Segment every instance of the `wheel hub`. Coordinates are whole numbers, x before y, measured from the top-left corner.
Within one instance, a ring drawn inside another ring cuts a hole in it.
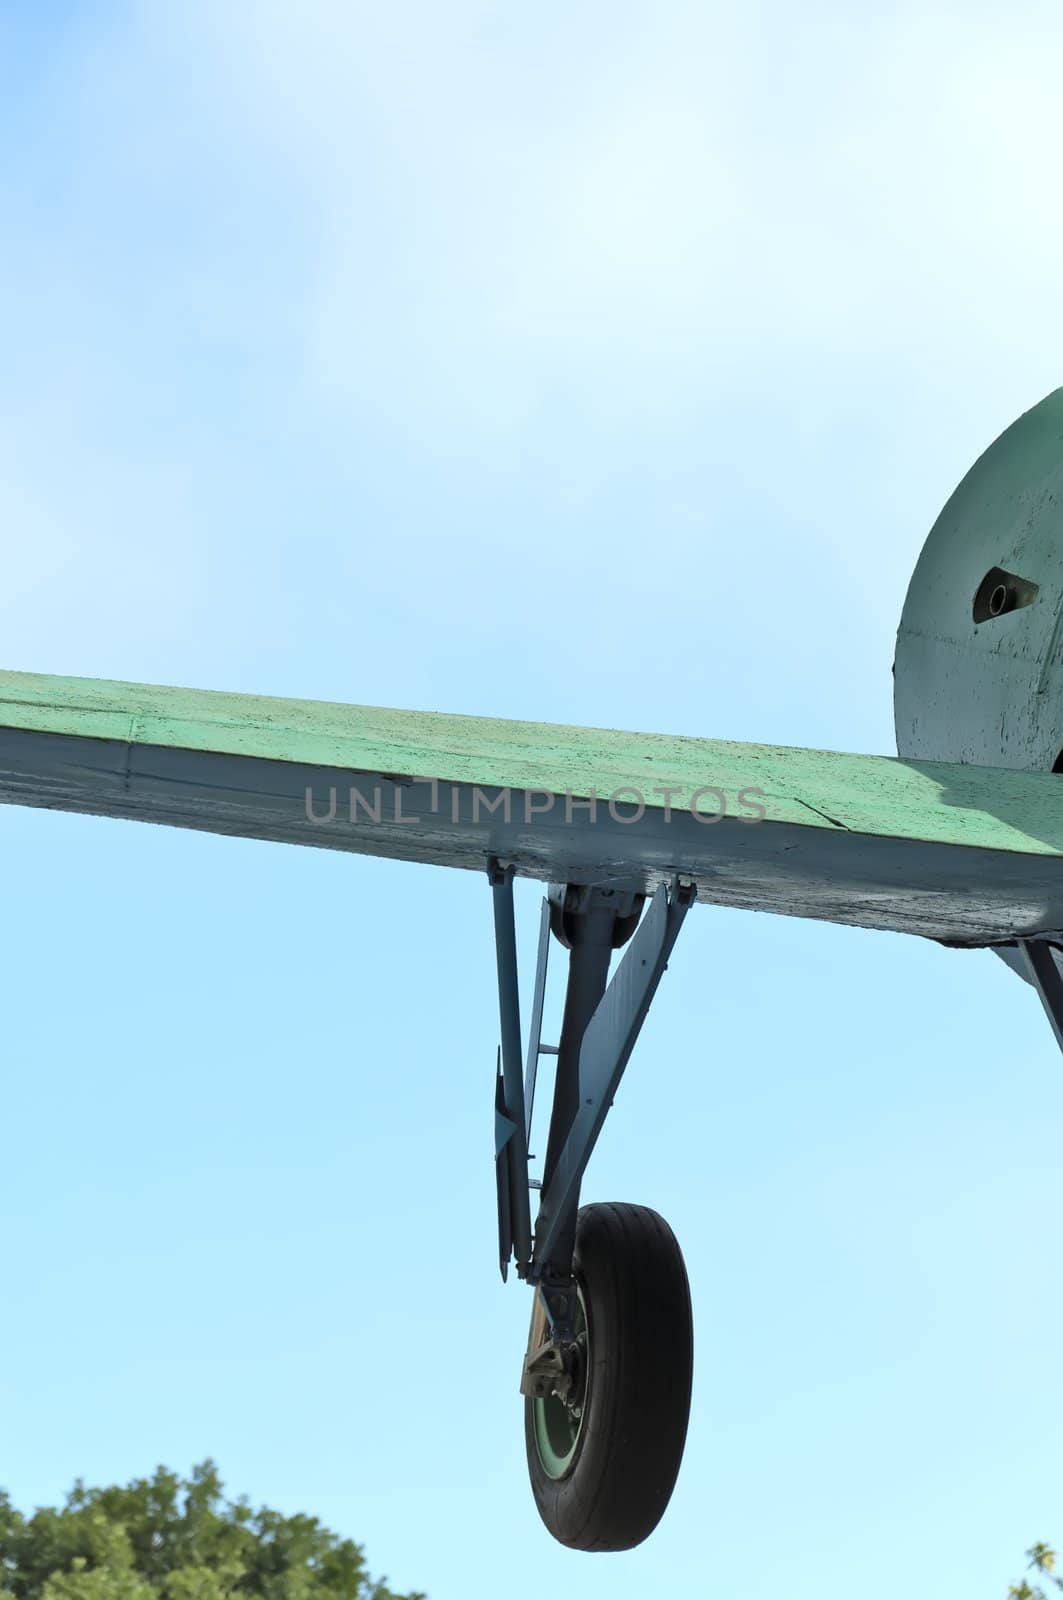
[[[585,1417],[589,1363],[588,1334],[585,1314],[581,1298],[578,1317],[576,1338],[562,1347],[546,1345],[528,1365],[534,1381],[539,1387],[533,1392],[532,1401],[535,1443],[540,1462],[547,1476],[555,1480],[562,1478],[572,1469],[577,1453]],[[546,1358],[550,1351],[553,1372],[534,1371],[539,1356]]]

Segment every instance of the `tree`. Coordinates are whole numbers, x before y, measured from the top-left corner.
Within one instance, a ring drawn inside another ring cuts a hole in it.
[[[265,1508],[253,1511],[245,1497],[225,1503],[216,1465],[209,1459],[194,1468],[187,1482],[160,1465],[151,1479],[138,1479],[123,1487],[87,1490],[79,1478],[61,1509],[40,1508],[27,1518],[12,1505],[9,1495],[0,1489],[0,1600],[427,1600],[422,1593],[398,1596],[367,1573],[362,1547],[321,1527],[317,1519],[304,1515],[285,1516]]]
[[[1057,1557],[1055,1551],[1044,1542],[1038,1542],[1025,1552],[1029,1569],[1040,1575],[1047,1575],[1049,1583],[1058,1590],[1063,1591],[1063,1579],[1054,1575]],[[1009,1587],[1007,1600],[1050,1600],[1047,1591],[1039,1584],[1031,1585],[1028,1580],[1024,1579],[1018,1584]]]

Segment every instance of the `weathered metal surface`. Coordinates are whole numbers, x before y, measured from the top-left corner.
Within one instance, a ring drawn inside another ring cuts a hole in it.
[[[895,667],[895,717],[898,751],[903,758],[965,763],[1050,774],[1063,753],[1063,392],[1060,388],[1022,416],[985,451],[949,499],[929,535],[912,576],[898,633]],[[1012,950],[1000,954],[1021,976],[1030,979],[1029,963]],[[1057,959],[1044,947],[1037,953],[1046,965]]]
[[[701,900],[982,944],[1063,926],[1063,787],[1054,775],[649,734],[586,729],[3,672],[0,676],[0,800],[481,870],[491,855],[542,881],[593,883],[650,893],[677,875],[693,877]]]
[[[1050,772],[1063,747],[1063,392],[1060,388],[1017,420],[978,460],[950,498],[927,539],[911,580],[898,634],[895,669],[895,711],[898,752],[904,757]],[[979,604],[984,579],[996,570],[1016,591],[1011,605],[994,616]]]

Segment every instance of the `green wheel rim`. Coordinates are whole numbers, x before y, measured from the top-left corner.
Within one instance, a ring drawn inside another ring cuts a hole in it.
[[[551,1480],[560,1480],[571,1470],[576,1456],[585,1418],[588,1381],[586,1377],[578,1407],[571,1407],[555,1394],[532,1400],[534,1433],[538,1457],[544,1471]],[[581,1347],[584,1373],[589,1376],[588,1330],[583,1297],[580,1293],[576,1322],[576,1340]]]

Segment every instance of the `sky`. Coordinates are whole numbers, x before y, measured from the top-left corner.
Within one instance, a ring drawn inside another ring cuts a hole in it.
[[[12,4],[0,9],[0,524],[5,668],[879,753],[893,751],[890,669],[896,624],[920,543],[959,477],[1008,422],[1060,383],[1062,20],[1055,5],[624,4],[353,3]],[[215,1457],[231,1494],[320,1519],[365,1544],[371,1569],[437,1600],[527,1600],[569,1583],[587,1600],[643,1600],[647,1592],[744,1600],[1001,1600],[1034,1539],[1063,1539],[1059,1448],[1063,1063],[1031,993],[993,957],[882,933],[700,906],[687,922],[587,1176],[585,1198],[634,1200],[660,1209],[684,1245],[694,1298],[697,1372],[686,1460],[666,1519],[640,1550],[604,1558],[559,1548],[540,1526],[525,1478],[519,1374],[530,1296],[497,1278],[492,1157],[495,997],[489,888],[478,875],[13,807],[4,812],[4,1293],[0,1481],[24,1509],[59,1501],[78,1475],[98,1485]],[[517,895],[525,979],[531,981],[539,889]]]

